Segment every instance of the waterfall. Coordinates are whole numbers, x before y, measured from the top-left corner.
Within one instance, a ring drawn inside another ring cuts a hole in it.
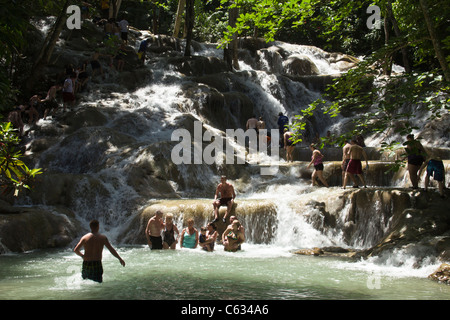
[[[206,225],[212,218],[212,202],[219,175],[226,174],[234,185],[238,195],[234,212],[245,226],[247,242],[254,244],[267,244],[291,248],[332,246],[368,248],[381,238],[389,225],[393,210],[385,208],[384,200],[375,192],[344,191],[340,189],[340,148],[324,150],[326,157],[325,171],[333,187],[327,189],[310,187],[311,170],[305,169],[310,157],[309,149],[297,146],[294,155],[296,163],[288,164],[281,157],[276,164],[278,169],[273,176],[261,176],[262,162],[248,160],[243,164],[228,164],[220,159],[214,164],[174,164],[171,160],[171,151],[177,142],[171,140],[172,133],[179,128],[193,133],[195,122],[202,122],[202,133],[207,130],[224,137],[226,129],[244,128],[248,118],[254,115],[263,117],[268,129],[277,129],[277,118],[280,111],[292,119],[312,102],[321,97],[324,86],[340,73],[345,72],[338,54],[330,54],[318,48],[277,42],[261,44],[258,50],[249,50],[243,41],[239,62],[240,70],[228,71],[222,60],[223,52],[211,44],[195,44],[193,57],[182,57],[183,48],[158,54],[151,52],[145,65],[122,73],[106,68],[107,73],[104,79],[91,79],[88,92],[81,93],[80,105],[73,112],[58,115],[55,119],[40,120],[31,133],[34,138],[27,153],[34,158],[36,167],[46,168],[47,172],[39,180],[35,191],[21,203],[68,207],[84,223],[93,218],[99,219],[111,238],[125,244],[144,243],[143,230],[145,223],[157,208],[174,213],[176,225],[181,229],[187,217],[195,217],[197,226]],[[303,146],[329,129],[338,134],[347,129],[350,119],[341,116],[331,119],[318,112],[308,124]],[[392,175],[380,175],[384,164],[378,163],[366,175],[371,185],[390,186]],[[368,140],[369,145],[376,146],[378,139]],[[365,203],[357,203],[362,196],[368,196]]]

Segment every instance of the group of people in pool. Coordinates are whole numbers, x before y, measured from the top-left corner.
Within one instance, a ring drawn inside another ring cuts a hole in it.
[[[206,251],[213,251],[219,235],[217,231],[216,224],[218,220],[219,210],[220,206],[228,206],[222,220],[226,224],[226,220],[230,213],[236,196],[233,186],[226,181],[226,176],[222,176],[221,181],[216,190],[214,201],[213,203],[215,218],[212,222],[208,223],[207,227],[202,227],[200,234],[194,226],[194,220],[191,218],[187,220],[187,226],[180,233],[177,227],[173,222],[173,215],[169,212],[163,220],[163,212],[158,210],[153,217],[149,219],[145,232],[148,245],[152,250],[169,249],[175,249],[178,242],[181,248],[195,248],[200,247]],[[106,236],[99,232],[99,222],[93,219],[90,223],[91,232],[83,236],[74,249],[75,253],[83,258],[82,271],[82,278],[92,280],[98,282],[102,282],[103,271],[102,262],[102,252],[104,247],[107,247],[111,254],[118,259],[122,266],[125,266],[125,262],[111,245]],[[222,234],[222,243],[225,251],[235,252],[241,249],[241,245],[245,240],[245,230],[235,216],[230,216],[229,220],[230,222]],[[84,248],[84,252],[80,251]]]
[[[181,248],[196,248],[199,246],[204,250],[209,251],[213,251],[218,235],[216,224],[219,220],[219,208],[226,205],[227,209],[221,221],[225,224],[230,213],[236,196],[233,185],[227,182],[226,176],[221,176],[221,181],[217,187],[213,204],[215,217],[213,221],[208,223],[206,227],[202,227],[200,233],[194,226],[194,220],[191,218],[187,220],[187,226],[180,233],[177,227],[173,222],[173,214],[167,213],[163,221],[163,214],[159,209],[155,214],[148,222],[145,232],[148,244],[152,250],[159,249],[175,249],[178,242]],[[225,251],[237,251],[245,240],[244,229],[235,216],[230,216],[230,223],[222,234],[222,241]]]
[[[206,227],[201,227],[200,232],[194,226],[194,219],[190,218],[187,221],[187,226],[180,231],[173,222],[173,215],[170,213],[166,214],[164,220],[162,211],[158,210],[152,218],[148,221],[145,233],[149,247],[153,250],[168,249],[176,249],[177,244],[179,243],[180,248],[187,248],[194,249],[200,247],[206,251],[213,251],[219,235],[215,223],[213,222],[208,223]],[[240,245],[245,241],[244,230],[242,226],[235,216],[230,216],[230,223],[222,234],[222,242],[225,251],[235,252],[240,249]]]

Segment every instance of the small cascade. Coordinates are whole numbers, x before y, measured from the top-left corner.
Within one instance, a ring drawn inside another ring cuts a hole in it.
[[[268,185],[265,190],[243,196],[238,196],[231,214],[237,217],[245,229],[246,242],[252,244],[263,244],[292,249],[320,247],[337,247],[359,249],[368,249],[378,243],[386,234],[394,219],[402,214],[404,210],[412,206],[412,200],[407,192],[402,191],[373,189],[345,190],[336,187],[326,188],[311,187],[305,184],[286,184],[284,185]],[[187,199],[153,200],[141,207],[139,214],[131,217],[118,234],[118,240],[123,243],[136,244],[145,244],[144,231],[148,220],[159,210],[166,214],[172,212],[179,230],[186,226],[186,221],[190,218],[194,219],[196,227],[206,226],[214,218],[212,199]],[[220,235],[228,224],[220,220],[216,224]],[[224,216],[226,208],[222,207],[219,212],[220,217]]]

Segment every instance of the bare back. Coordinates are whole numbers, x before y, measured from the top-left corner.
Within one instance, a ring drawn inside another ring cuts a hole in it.
[[[107,240],[106,236],[98,233],[94,234],[95,233],[89,233],[84,236],[81,240],[81,242],[84,248],[84,261],[98,261],[102,260],[102,254],[104,246],[107,244]]]
[[[343,148],[343,160],[350,159],[350,156],[349,151],[351,147],[351,144],[347,143]]]
[[[258,124],[258,120],[255,118],[250,118],[247,122],[247,126],[246,124],[247,129],[252,129],[257,128]]]
[[[349,149],[348,153],[350,157],[350,159],[359,160],[361,160],[364,155],[365,158],[365,154],[363,148],[358,145],[352,145]]]

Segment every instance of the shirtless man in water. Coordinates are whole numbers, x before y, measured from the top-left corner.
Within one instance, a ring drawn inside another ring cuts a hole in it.
[[[125,263],[109,242],[106,236],[99,233],[99,222],[93,219],[90,223],[91,232],[82,237],[80,241],[73,250],[78,255],[83,258],[82,273],[83,279],[90,279],[97,282],[102,282],[102,276],[103,272],[102,263],[102,255],[103,247],[106,246],[114,257],[116,257],[124,267]],[[84,248],[84,254],[80,251],[83,246]]]
[[[359,177],[365,188],[366,184],[362,173],[363,173],[362,169],[361,160],[362,156],[366,162],[366,168],[368,168],[368,163],[367,156],[365,152],[362,147],[357,144],[356,140],[353,139],[351,142],[351,146],[346,153],[350,156],[350,160],[348,163],[346,170],[343,188],[345,190],[348,179],[348,175],[353,176],[355,173]],[[355,185],[353,186],[356,188],[359,186]],[[351,178],[354,180],[354,177]]]
[[[151,250],[159,249],[163,249],[163,244],[162,240],[161,231],[164,227],[165,226],[163,220],[162,221],[163,213],[159,210],[157,210],[155,216],[151,218],[148,222],[145,232],[147,238],[148,244],[151,248]]]
[[[222,206],[227,206],[227,210],[222,220],[225,224],[227,217],[231,211],[236,195],[234,189],[232,185],[226,181],[226,176],[221,176],[221,183],[218,185],[216,190],[213,204],[214,208],[214,212],[215,218],[212,223],[218,221],[219,209]],[[220,199],[218,197],[220,192]]]

